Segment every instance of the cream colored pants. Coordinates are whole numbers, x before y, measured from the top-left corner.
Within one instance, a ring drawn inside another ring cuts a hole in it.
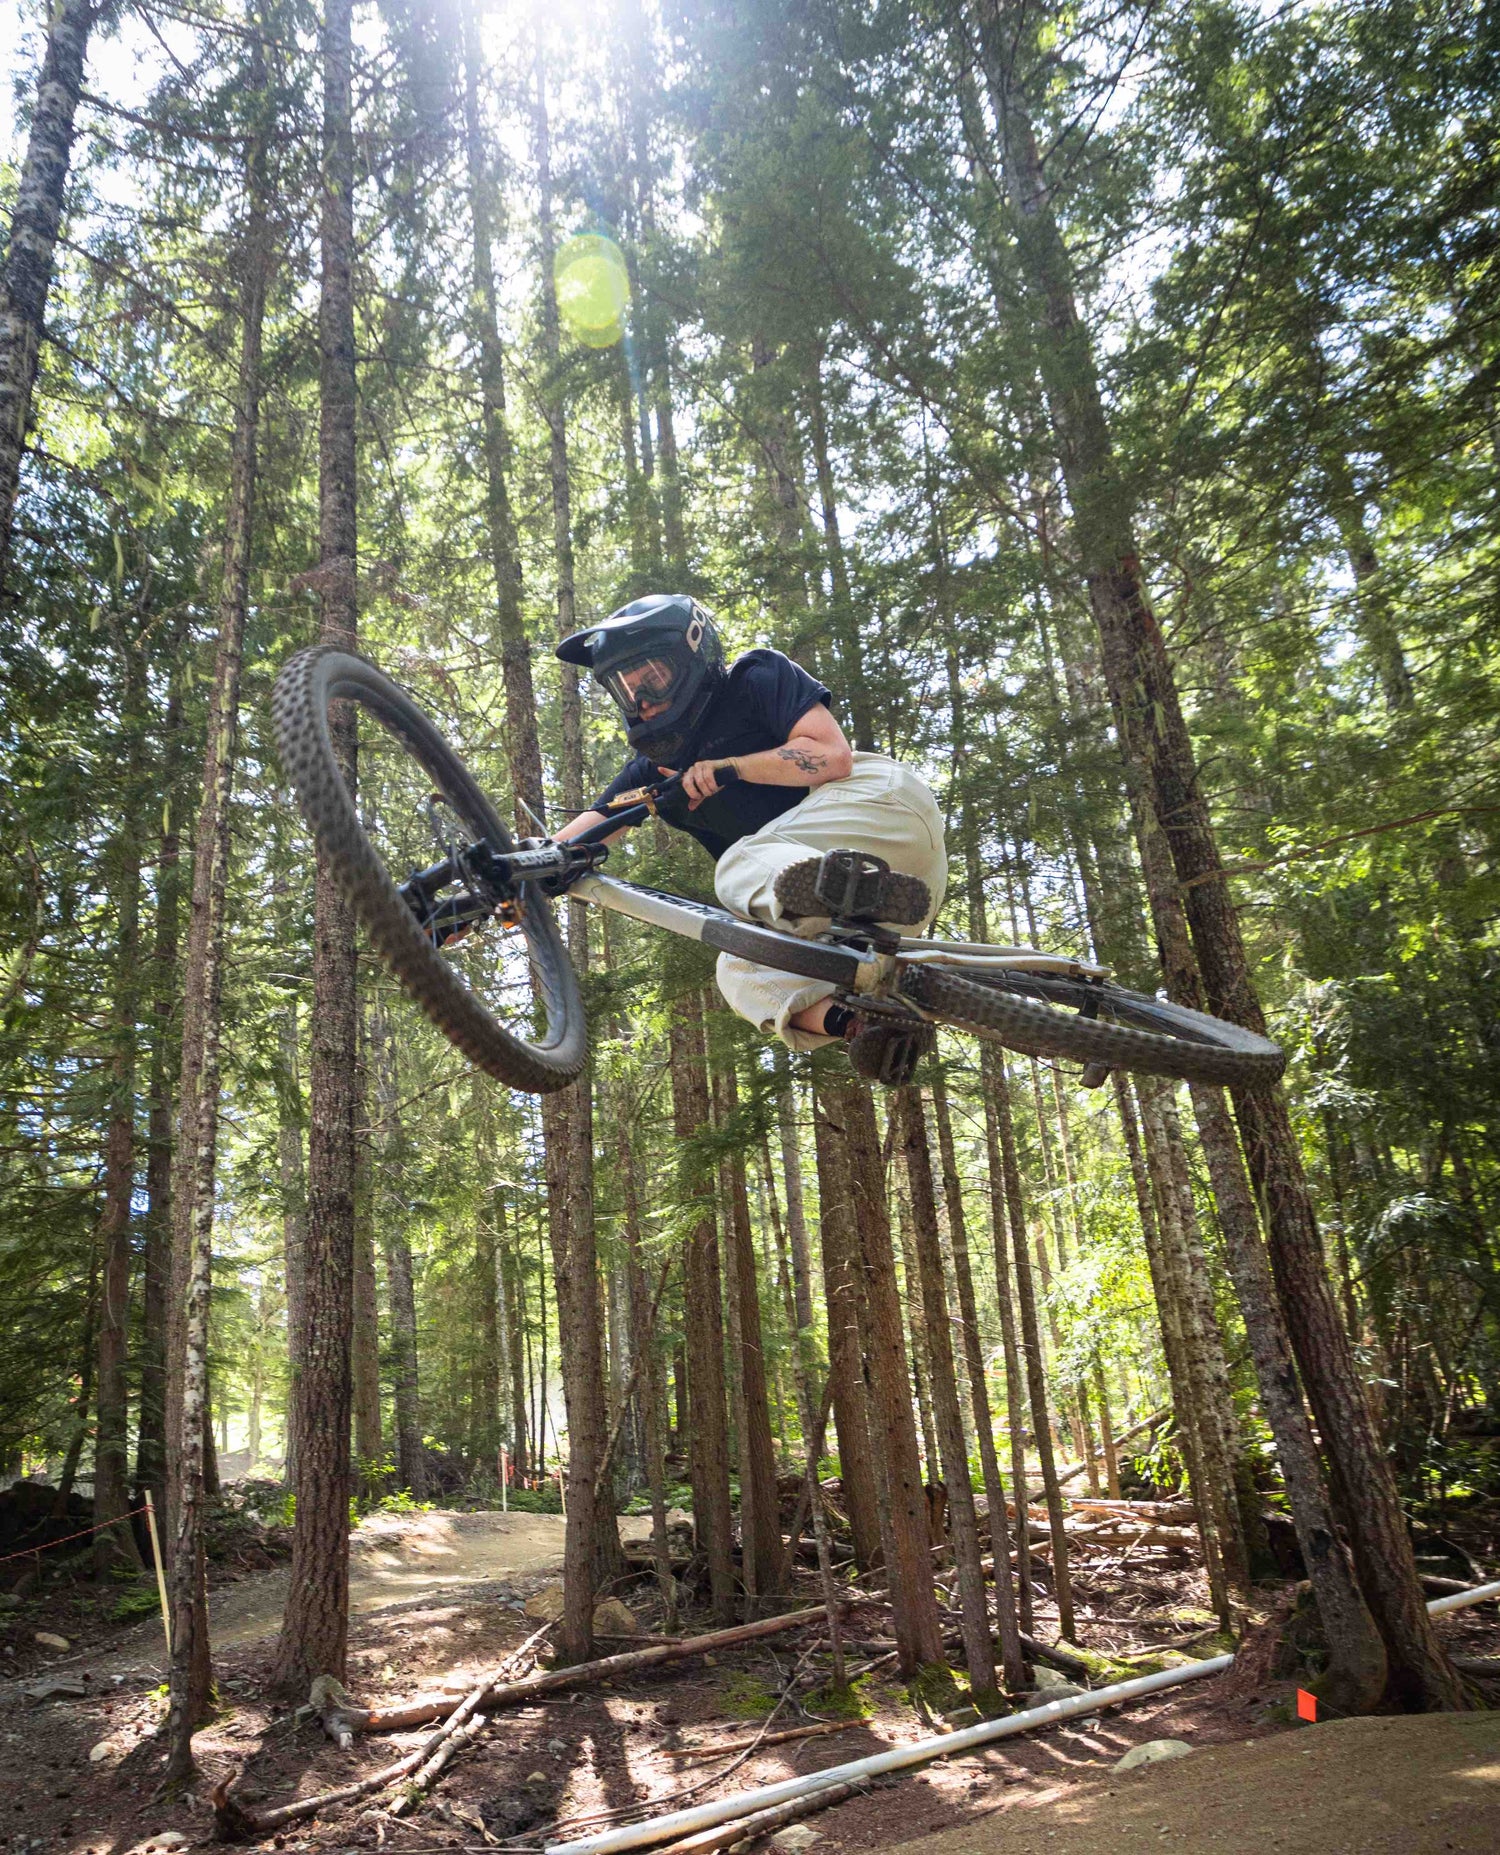
[[[776,877],[784,868],[830,849],[850,848],[879,855],[895,870],[919,877],[930,887],[934,915],[945,892],[947,873],[942,817],[930,789],[912,770],[882,755],[855,752],[850,776],[814,789],[796,807],[730,847],[716,865],[715,890],[721,904],[738,915],[809,938],[829,926],[827,918],[785,919],[780,913],[772,890]],[[790,1026],[790,1018],[836,991],[833,984],[780,973],[728,954],[720,954],[716,975],[719,989],[733,1010],[766,1032],[774,1032],[793,1050],[811,1050],[831,1040]]]

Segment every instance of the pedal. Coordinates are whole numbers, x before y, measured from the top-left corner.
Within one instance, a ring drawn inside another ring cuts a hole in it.
[[[822,856],[814,883],[814,893],[832,918],[857,918],[870,913],[879,878],[889,872],[889,865],[881,858],[869,853],[838,849],[827,852]]]
[[[1093,1090],[1103,1086],[1108,1080],[1112,1072],[1108,1065],[1096,1062],[1085,1065],[1080,1078],[1080,1086],[1085,1089]]]

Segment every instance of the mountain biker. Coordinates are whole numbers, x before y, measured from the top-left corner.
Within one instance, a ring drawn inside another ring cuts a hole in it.
[[[654,594],[632,601],[598,624],[564,638],[555,651],[560,660],[588,668],[620,709],[634,755],[588,809],[553,834],[563,841],[607,817],[611,799],[680,770],[684,786],[659,807],[664,822],[695,837],[715,860],[715,892],[722,905],[740,916],[808,937],[826,929],[830,919],[814,888],[825,851],[865,852],[852,912],[893,929],[926,929],[941,902],[946,883],[943,821],[931,791],[913,771],[884,755],[852,751],[830,709],[831,691],[782,653],[767,648],[748,651],[726,666],[722,641],[709,611],[686,594]],[[895,1086],[909,1080],[933,1037],[926,1024],[865,1015],[833,1001],[834,987],[721,953],[716,974],[720,991],[736,1013],[800,1051],[843,1038],[857,1073]],[[738,777],[720,789],[717,774],[730,766]]]

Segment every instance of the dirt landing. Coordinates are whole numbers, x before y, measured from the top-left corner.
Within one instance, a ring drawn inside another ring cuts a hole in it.
[[[1175,1848],[1238,1855],[1283,1850],[1301,1855],[1445,1855],[1448,1850],[1490,1855],[1500,1848],[1500,1713],[1367,1719],[1330,1723],[1248,1744],[1208,1748],[1179,1759],[1069,1789],[1039,1793],[986,1819],[905,1845],[901,1855],[1135,1855]]]
[[[373,1515],[365,1519],[351,1540],[350,1611],[359,1615],[402,1602],[456,1594],[465,1586],[560,1566],[564,1541],[563,1519],[551,1515],[437,1512],[417,1515]],[[287,1573],[282,1569],[211,1595],[211,1632],[216,1643],[246,1641],[279,1629],[287,1591]]]

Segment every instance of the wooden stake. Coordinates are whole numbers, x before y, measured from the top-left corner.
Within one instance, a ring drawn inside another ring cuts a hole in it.
[[[167,1653],[170,1659],[171,1651],[171,1633],[170,1614],[163,1563],[160,1550],[152,1493],[149,1488],[145,1492],[145,1502],[148,1530],[160,1603]]]

